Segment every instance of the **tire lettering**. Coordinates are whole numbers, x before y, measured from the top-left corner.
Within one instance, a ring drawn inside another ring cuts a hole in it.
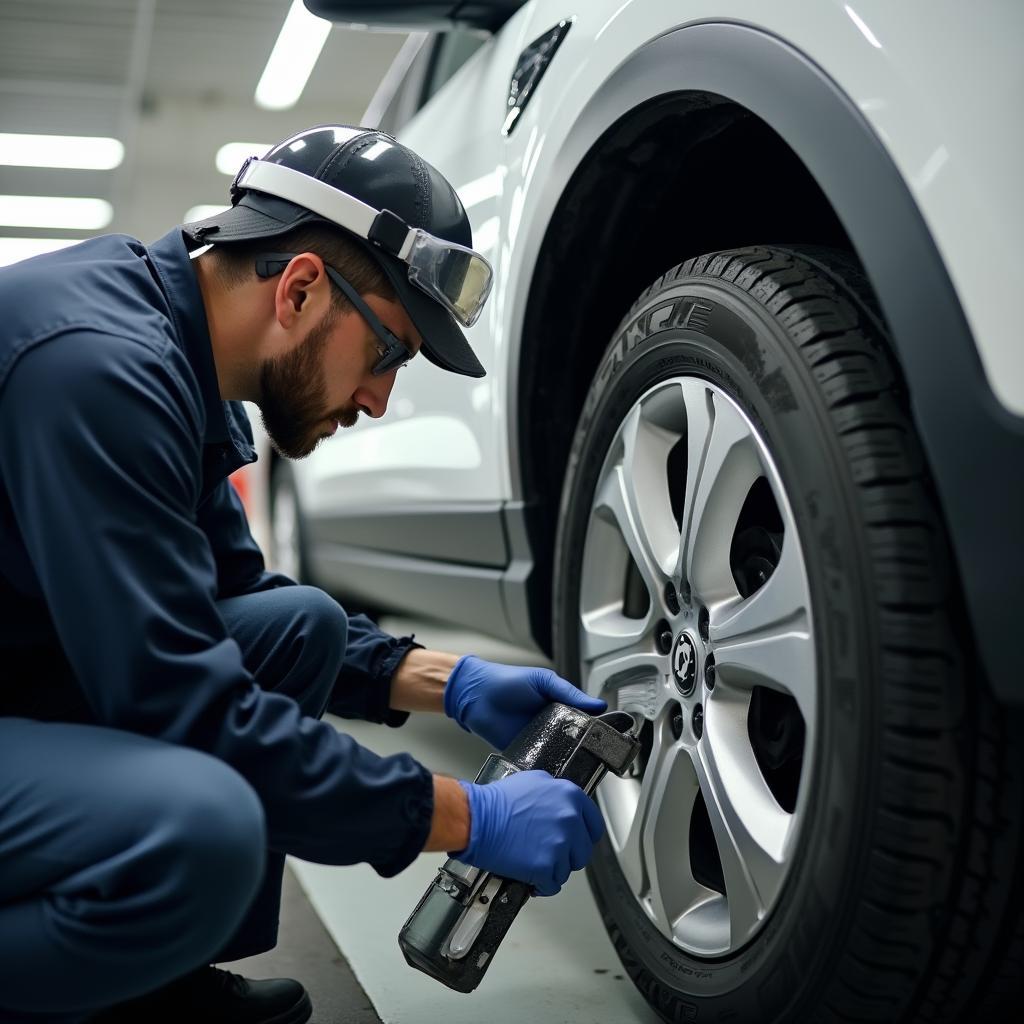
[[[632,323],[626,330],[624,338],[624,352],[631,352],[642,341],[648,336],[651,314],[647,313]]]
[[[694,301],[691,306],[683,325],[691,329],[703,333],[707,333],[710,323],[710,315],[713,309],[712,305],[699,301]]]
[[[706,980],[712,978],[712,972],[709,970],[694,969],[682,962],[677,960],[666,952],[662,951],[659,955],[661,960],[675,972],[692,978]]]
[[[673,324],[675,309],[675,303],[660,307],[652,312],[650,316],[650,333],[653,333]]]

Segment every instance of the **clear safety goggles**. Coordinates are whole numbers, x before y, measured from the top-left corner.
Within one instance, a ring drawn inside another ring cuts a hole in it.
[[[407,265],[409,281],[430,297],[439,302],[465,327],[472,327],[479,318],[493,284],[493,271],[488,261],[473,250],[430,234],[422,229],[409,227],[400,217],[388,210],[379,210],[343,191],[292,168],[250,157],[242,166],[232,186],[232,196],[237,197],[241,189],[250,189],[283,199],[316,213],[352,233],[377,245]]]

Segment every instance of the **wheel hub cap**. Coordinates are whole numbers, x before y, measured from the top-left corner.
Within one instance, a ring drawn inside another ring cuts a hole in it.
[[[682,694],[689,695],[694,691],[697,674],[697,650],[694,641],[686,631],[678,633],[671,651],[671,665],[676,685]]]

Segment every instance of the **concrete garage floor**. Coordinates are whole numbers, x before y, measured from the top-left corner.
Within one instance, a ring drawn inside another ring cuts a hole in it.
[[[531,900],[520,914],[480,987],[469,996],[455,993],[407,966],[397,944],[397,933],[445,857],[436,853],[424,855],[394,879],[382,879],[365,864],[343,869],[292,860],[290,866],[338,949],[333,948],[292,880],[287,879],[281,943],[275,952],[232,965],[232,969],[254,976],[283,974],[301,979],[311,991],[316,1007],[313,1024],[478,1024],[521,1024],[524,1020],[541,1024],[655,1024],[658,1020],[624,972],[597,913],[584,875],[576,872],[557,897]],[[404,727],[396,729],[337,719],[335,724],[381,755],[409,751],[431,769],[473,779],[488,752],[487,746],[442,716],[413,715]],[[518,664],[544,664],[536,656],[479,636],[391,618],[381,624],[394,635],[413,632],[426,646]]]
[[[356,979],[349,964],[340,953],[291,870],[285,870],[278,946],[270,952],[220,966],[250,978],[290,977],[300,979],[309,992],[314,1006],[313,1024],[381,1024],[381,1020],[368,995]]]

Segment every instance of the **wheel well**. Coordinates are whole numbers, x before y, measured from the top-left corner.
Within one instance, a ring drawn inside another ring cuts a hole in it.
[[[527,526],[535,566],[529,583],[532,632],[537,643],[549,654],[553,551],[561,489],[574,430],[596,367],[616,327],[641,292],[672,267],[693,256],[721,249],[764,243],[813,244],[854,251],[828,199],[798,157],[765,122],[740,105],[713,94],[689,91],[662,97],[631,112],[605,132],[575,171],[549,224],[535,268],[524,324],[519,364],[518,441]]]

